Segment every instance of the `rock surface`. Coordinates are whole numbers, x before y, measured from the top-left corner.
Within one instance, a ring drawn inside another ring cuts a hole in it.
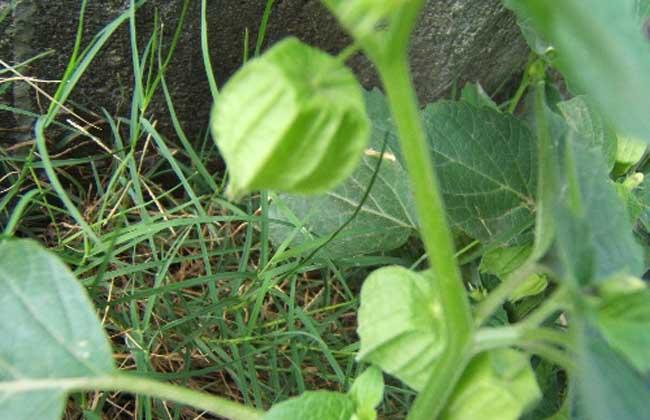
[[[430,0],[422,16],[413,41],[411,54],[415,81],[421,101],[428,102],[448,94],[455,82],[459,86],[468,81],[480,81],[489,92],[511,79],[527,61],[528,49],[520,35],[513,16],[496,0]],[[0,59],[13,65],[20,63],[48,50],[53,50],[49,55],[19,69],[24,74],[38,79],[57,80],[63,74],[73,47],[78,19],[80,0],[13,0],[0,0],[0,18],[3,10],[9,10],[9,15],[0,24]],[[205,130],[211,105],[211,100],[200,48],[200,0],[190,0],[188,13],[176,53],[166,75],[178,116],[189,135],[197,135]],[[133,84],[130,39],[127,20],[96,58],[79,84],[71,100],[92,112],[99,113],[104,107],[111,115],[129,115],[131,88]],[[222,84],[242,63],[245,35],[248,30],[249,51],[253,51],[265,2],[260,0],[221,1],[209,0],[208,5],[208,20],[211,57],[218,82]],[[294,35],[309,43],[335,53],[349,44],[349,40],[318,0],[276,0],[268,28],[266,46],[288,35]],[[150,0],[137,11],[137,32],[141,54],[151,33],[156,9],[164,26],[163,47],[167,49],[182,9],[183,1]],[[85,42],[128,8],[129,0],[90,0],[85,19]],[[48,100],[23,83],[17,83],[3,94],[3,103],[39,113],[46,108]],[[366,87],[378,85],[375,73],[367,60],[359,55],[349,61]],[[30,132],[30,118],[16,118],[10,113],[0,110],[0,127]],[[160,95],[150,109],[163,131],[170,132],[169,114]],[[55,84],[40,84],[48,92],[54,91]],[[0,141],[8,139],[0,130]]]

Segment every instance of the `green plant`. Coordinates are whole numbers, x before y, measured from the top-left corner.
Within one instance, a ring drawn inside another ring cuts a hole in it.
[[[213,126],[216,141],[230,167],[230,195],[236,198],[261,187],[277,190],[269,212],[283,223],[266,231],[279,249],[294,248],[260,268],[260,277],[270,289],[268,270],[279,259],[307,253],[305,258],[281,267],[279,277],[295,271],[313,258],[339,258],[395,249],[418,230],[430,265],[422,272],[398,266],[378,268],[364,282],[358,316],[359,360],[370,365],[345,392],[309,391],[274,406],[266,413],[220,398],[116,371],[108,344],[83,290],[62,263],[30,241],[0,242],[0,315],[25,327],[23,331],[3,322],[0,357],[0,410],[13,418],[58,418],[67,393],[99,389],[128,391],[189,404],[229,418],[374,419],[384,391],[383,370],[418,392],[409,414],[409,419],[528,418],[646,418],[648,354],[643,350],[650,339],[650,293],[642,279],[650,215],[650,199],[642,182],[646,168],[645,153],[648,95],[635,94],[649,89],[650,61],[641,31],[631,30],[650,10],[643,0],[625,0],[622,7],[596,0],[589,7],[580,2],[506,1],[517,13],[537,56],[528,66],[519,92],[504,112],[477,86],[465,88],[461,101],[443,101],[419,110],[409,72],[406,48],[423,0],[323,0],[356,41],[353,47],[334,58],[292,39],[279,43],[259,58],[250,61],[218,94]],[[374,91],[364,96],[343,61],[360,47],[377,67],[388,97]],[[134,101],[133,128],[148,131],[166,156],[172,156],[150,123],[137,117],[146,111],[148,94]],[[562,70],[576,95],[565,101],[547,83],[547,69],[552,66]],[[47,159],[42,132],[56,110],[38,122],[39,146]],[[618,48],[598,57],[594,47],[610,42]],[[605,24],[610,39],[587,28],[595,23]],[[103,246],[89,225],[79,222],[89,238]],[[606,25],[610,11],[618,17],[614,25]],[[4,234],[11,236],[17,223],[13,219]],[[456,253],[454,241],[468,246]],[[472,276],[463,276],[460,268],[468,268]],[[521,106],[521,117],[509,115]],[[388,226],[394,234],[376,232]]]

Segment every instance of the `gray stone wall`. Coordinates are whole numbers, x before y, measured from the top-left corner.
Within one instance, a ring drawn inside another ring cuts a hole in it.
[[[422,102],[427,102],[447,95],[455,82],[459,86],[468,81],[480,81],[489,92],[514,76],[527,61],[528,51],[511,14],[496,0],[430,0],[417,28],[411,51],[415,82]],[[0,0],[0,8],[14,6],[8,19],[0,23],[0,58],[13,64],[26,60],[44,51],[53,50],[52,54],[22,69],[26,75],[43,79],[59,79],[63,73],[73,47],[80,4],[80,0]],[[175,55],[167,76],[177,111],[186,130],[193,136],[205,129],[211,105],[211,100],[200,49],[200,0],[191,0],[189,14]],[[113,115],[128,115],[130,94],[133,83],[128,26],[127,22],[114,36],[89,69],[70,100],[93,113],[105,108]],[[249,31],[249,50],[253,50],[265,0],[208,0],[209,35],[212,59],[217,79],[221,84],[241,65],[244,47],[244,33]],[[349,44],[349,40],[318,0],[276,0],[269,26],[266,46],[288,35],[295,35],[307,42],[335,53]],[[150,35],[156,9],[164,26],[164,43],[169,44],[182,7],[182,0],[151,0],[137,12],[137,31],[141,52]],[[86,42],[128,6],[129,0],[90,0],[86,16],[85,36]],[[38,98],[33,89],[18,83],[2,100],[11,105],[41,113],[47,104],[45,98]],[[378,84],[373,68],[365,58],[359,55],[349,61],[367,88]],[[162,130],[169,133],[169,119],[162,99],[158,98],[151,109]],[[6,112],[0,114],[0,126],[29,126],[29,119],[21,118],[17,121]],[[51,92],[54,85],[43,84],[43,88]]]

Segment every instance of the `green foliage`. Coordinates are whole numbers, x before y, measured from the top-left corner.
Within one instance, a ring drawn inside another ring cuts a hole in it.
[[[617,145],[615,158],[616,162],[614,169],[614,173],[619,176],[623,175],[641,160],[647,149],[647,145],[645,141],[636,137],[622,136],[617,136]]]
[[[348,394],[324,391],[318,391],[306,392],[299,396],[288,400],[276,405],[264,415],[263,420],[303,419],[308,420],[376,420],[375,408],[382,401],[384,386],[382,374],[379,369],[372,367],[361,374],[354,382]]]
[[[608,170],[601,153],[596,149],[590,148],[582,136],[570,132],[565,150],[565,182],[568,187],[566,199],[558,204],[556,218],[558,225],[558,251],[567,271],[568,277],[583,285],[603,281],[614,275],[621,274],[640,275],[643,269],[642,252],[632,233],[632,228],[625,205],[620,198],[613,183],[608,178]]]
[[[349,395],[326,391],[313,391],[306,392],[299,396],[285,401],[276,405],[264,415],[263,420],[282,420],[293,419],[316,420],[347,420],[351,419],[355,412],[355,401]]]
[[[608,420],[622,418],[644,419],[648,416],[647,403],[650,399],[650,390],[646,379],[618,354],[609,348],[594,326],[586,324],[581,332],[580,343],[578,358],[579,364],[576,404],[579,414],[578,418],[584,418],[592,420]]]
[[[352,72],[336,59],[295,39],[290,38],[277,44],[260,58],[250,61],[226,85],[220,95],[213,113],[213,134],[230,171],[229,195],[235,199],[253,190],[267,188],[285,192],[317,193],[325,191],[337,185],[353,171],[368,140],[369,126],[361,90]]]
[[[533,224],[535,207],[535,189],[537,177],[537,150],[532,133],[522,122],[509,115],[501,114],[489,108],[476,108],[460,102],[438,102],[427,107],[423,113],[423,121],[440,181],[442,193],[447,207],[447,214],[454,226],[468,235],[485,243],[505,243]]]
[[[638,0],[593,0],[589,1],[575,0],[552,2],[545,0],[506,0],[505,4],[517,12],[522,18],[530,21],[535,29],[557,49],[557,65],[570,82],[573,91],[590,94],[603,112],[609,116],[619,132],[649,140],[646,135],[650,130],[650,121],[645,115],[650,103],[650,48],[636,13],[640,10]]]
[[[640,280],[638,289],[605,297],[598,307],[598,326],[608,344],[625,358],[636,370],[646,373],[650,371],[650,356],[647,351],[650,346],[650,292]]]
[[[614,162],[619,160],[620,148],[617,141],[616,132],[597,110],[588,97],[582,96],[578,96],[567,101],[561,102],[557,105],[570,129],[581,135],[584,140],[584,146],[592,148],[597,148],[604,157],[610,171]]]
[[[486,273],[494,275],[504,280],[516,270],[526,263],[530,256],[533,250],[533,245],[523,245],[503,248],[496,248],[487,252],[481,260],[480,271]],[[536,295],[543,292],[548,287],[548,281],[544,275],[533,273],[520,285],[510,294],[509,298],[512,302],[516,302],[527,297]]]
[[[349,257],[392,250],[402,246],[417,228],[408,178],[401,164],[390,151],[385,152],[379,171],[366,199],[362,204],[368,186],[374,174],[378,160],[381,156],[381,149],[368,149],[359,166],[352,175],[336,188],[321,195],[307,197],[298,195],[280,194],[275,198],[270,208],[270,217],[275,221],[270,227],[270,237],[275,244],[280,245],[288,238],[292,239],[289,245],[296,247],[312,243],[319,244],[315,239],[325,239],[345,223],[361,206],[355,218],[330,242],[320,251],[321,255],[333,258]]]
[[[418,273],[399,267],[385,267],[372,273],[365,281],[360,295],[361,305],[358,315],[358,332],[360,339],[360,348],[358,356],[361,360],[373,363],[418,391],[422,389],[441,354],[446,346],[447,324],[443,316],[440,299],[430,273]]]
[[[53,255],[30,240],[0,242],[0,333],[3,337],[0,344],[0,412],[3,418],[56,420],[62,417],[67,392],[62,383],[65,379],[95,377],[113,373],[114,367],[110,347],[88,297],[71,272]],[[30,381],[41,381],[48,384],[40,389],[29,385]]]
[[[420,10],[425,3],[425,0],[323,0],[323,2],[338,19],[343,27],[361,44],[365,51],[375,62],[387,65],[390,59],[406,53],[410,34]]]
[[[499,350],[478,355],[468,366],[450,400],[446,409],[442,415],[442,419],[455,420],[479,418],[489,420],[516,420],[528,409],[538,402],[541,397],[541,392],[536,381],[535,375],[527,357],[516,350]]]
[[[479,83],[472,83],[464,86],[461,92],[461,100],[475,107],[479,108],[484,106],[499,111],[498,105],[492,100]]]
[[[356,409],[355,416],[350,420],[374,420],[378,417],[375,408],[383,401],[384,387],[383,374],[379,368],[375,367],[370,367],[357,378],[350,389],[349,394],[356,402]]]
[[[304,335],[319,345],[314,367],[332,388],[347,386],[354,358],[372,365],[355,380],[348,392],[309,391],[273,406],[265,414],[247,406],[141,377],[119,374],[114,367],[108,342],[82,288],[60,261],[31,241],[0,242],[0,414],[19,419],[60,417],[66,396],[74,391],[122,390],[195,406],[225,418],[376,420],[385,391],[416,392],[408,420],[553,418],[634,419],[647,417],[649,359],[650,292],[640,276],[647,268],[650,201],[645,181],[650,61],[642,27],[650,13],[648,0],[623,0],[622,2],[506,0],[519,15],[524,34],[540,56],[531,60],[514,99],[499,105],[477,84],[464,87],[460,102],[440,101],[421,109],[417,105],[407,62],[408,41],[423,0],[323,0],[356,41],[337,58],[289,38],[248,63],[219,93],[214,81],[213,135],[230,170],[229,196],[237,199],[250,191],[272,189],[249,201],[254,217],[215,196],[220,188],[195,153],[189,155],[193,168],[178,160],[151,123],[140,119],[156,89],[144,89],[142,67],[147,67],[133,54],[137,77],[130,130],[136,143],[139,129],[149,136],[179,179],[196,212],[180,221],[150,215],[137,179],[140,172],[132,155],[120,154],[120,171],[129,169],[132,178],[117,178],[110,185],[124,184],[123,196],[134,196],[134,208],[144,211],[141,227],[125,216],[127,229],[110,235],[112,247],[140,253],[138,235],[162,250],[153,286],[133,293],[146,297],[144,306],[130,296],[120,296],[114,305],[129,304],[137,370],[153,367],[149,356],[155,339],[148,335],[161,289],[174,292],[205,285],[211,301],[206,313],[202,294],[191,291],[191,302],[178,319],[170,298],[160,306],[175,326],[200,318],[178,347],[195,340],[201,355],[220,362],[251,405],[264,406],[256,365],[265,362],[248,343],[271,338],[269,380],[280,399],[312,386],[302,378],[306,350],[292,342]],[[95,292],[111,264],[111,277],[139,277],[140,270],[104,254],[108,248],[94,231],[109,219],[87,222],[66,194],[48,154],[45,130],[58,111],[59,103],[39,119],[36,129],[40,157],[53,187],[82,229],[64,241],[66,258],[76,262]],[[355,265],[355,275],[388,260],[377,257],[357,258],[364,254],[379,254],[397,249],[419,231],[427,261],[422,272],[395,265],[374,269],[354,296],[355,285],[340,274],[345,269],[326,261],[304,267],[317,248],[322,256]],[[179,248],[196,226],[208,281],[184,280],[164,285],[172,265],[184,264]],[[203,222],[212,240],[214,224],[237,221],[247,232],[236,261],[222,261],[225,251],[208,254]],[[387,95],[375,90],[364,95],[352,73],[342,65],[358,45],[376,66]],[[346,317],[358,304],[358,343],[334,350],[319,335],[325,329],[352,331],[349,324],[335,325],[327,313],[334,311]],[[239,216],[209,216],[193,190],[194,165],[205,181],[210,203],[221,203]],[[289,369],[296,389],[281,385],[277,341],[289,336]],[[549,87],[548,67],[556,67],[569,82],[569,92],[586,93],[563,100],[561,89]],[[181,240],[161,242],[139,232],[185,229]],[[11,237],[33,191],[19,201],[3,235]],[[212,256],[220,267],[237,266],[237,273],[213,272]],[[226,275],[237,278],[225,287],[226,299],[216,285]],[[383,371],[398,379],[384,390]],[[479,285],[470,295],[478,302],[472,308],[466,284]],[[211,337],[238,326],[235,336]],[[325,286],[313,294],[309,284],[314,280]],[[150,403],[137,414],[152,417]],[[313,310],[308,307],[322,299],[326,306]],[[326,274],[330,269],[338,280],[333,286]],[[71,94],[64,82],[59,99]],[[269,241],[279,250],[271,256]]]

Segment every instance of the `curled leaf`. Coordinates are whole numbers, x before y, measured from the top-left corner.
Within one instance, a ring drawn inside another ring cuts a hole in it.
[[[614,174],[620,176],[624,174],[642,159],[647,149],[647,143],[643,140],[635,137],[625,136],[618,135],[618,146],[616,152],[616,162],[614,168]]]
[[[379,368],[372,366],[363,372],[354,382],[348,394],[356,400],[356,411],[353,420],[375,420],[377,416],[375,408],[380,404],[383,398],[384,388],[383,374]]]
[[[361,157],[370,135],[370,124],[367,117],[362,91],[353,73],[338,60],[293,38],[289,38],[277,44],[261,57],[246,64],[225,86],[213,111],[212,122],[212,133],[231,173],[227,194],[234,199],[254,190],[265,189],[296,193],[319,193],[331,189],[352,173]]]

